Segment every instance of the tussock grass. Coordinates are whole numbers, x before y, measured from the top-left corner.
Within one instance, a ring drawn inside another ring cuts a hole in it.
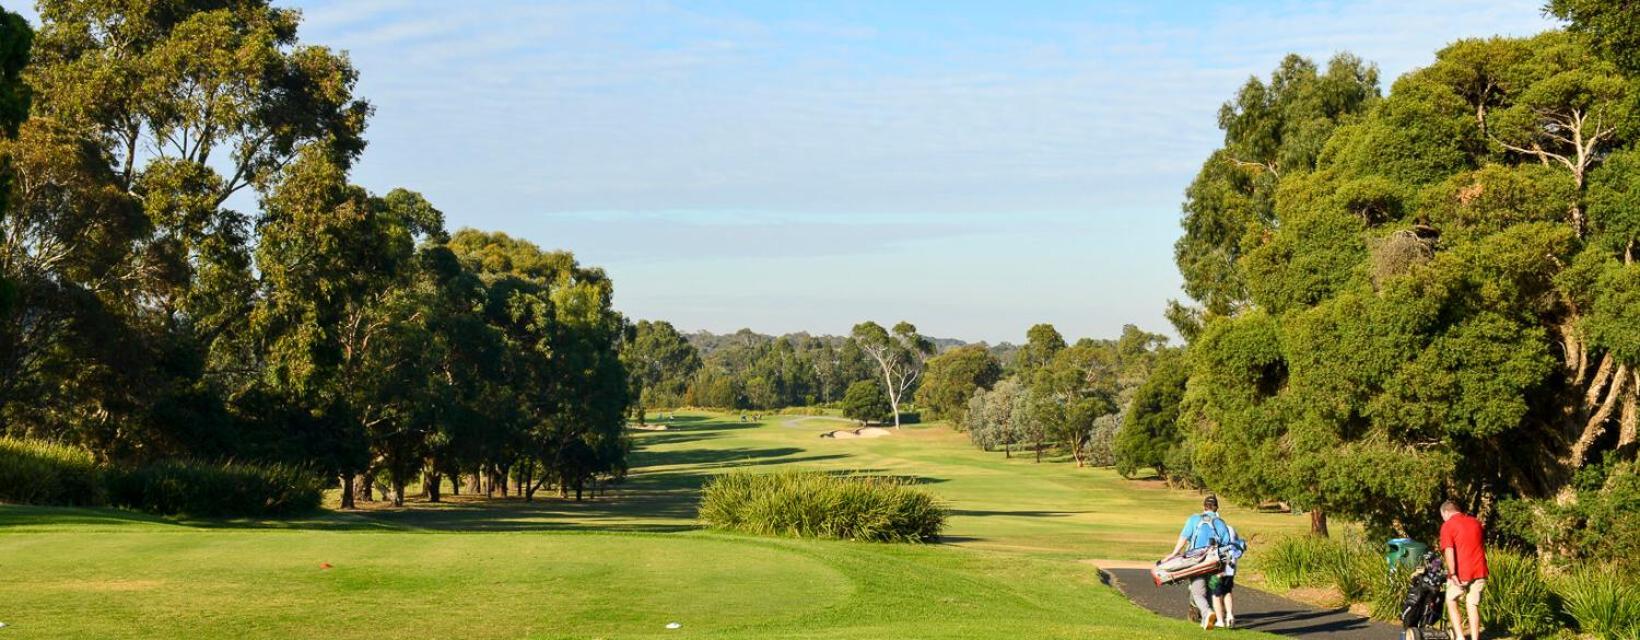
[[[62,506],[115,506],[158,514],[198,517],[280,517],[317,511],[325,488],[319,478],[308,470],[293,466],[227,462],[216,463],[186,460],[162,461],[135,468],[98,464],[90,453],[75,447],[31,439],[0,438],[0,502]]]
[[[1564,601],[1564,610],[1582,632],[1604,640],[1640,640],[1640,585],[1616,571],[1602,568],[1588,567],[1568,575],[1556,583],[1557,590]]]
[[[737,472],[717,477],[704,487],[699,512],[700,519],[713,527],[763,535],[829,538],[885,542],[920,542],[937,538],[948,515],[930,494],[899,478],[829,474],[817,471],[787,470],[770,473]]]
[[[296,515],[318,510],[324,488],[314,474],[294,466],[235,463],[213,463],[185,460],[162,462],[109,474],[109,498],[113,505],[164,515],[184,515],[194,517],[270,517]]]
[[[1488,551],[1487,560],[1489,575],[1481,607],[1482,620],[1488,628],[1507,630],[1512,637],[1531,638],[1548,636],[1558,631],[1561,626],[1557,614],[1558,605],[1557,598],[1541,571],[1535,558],[1505,549],[1497,549]]]
[[[78,506],[100,505],[105,502],[100,470],[90,453],[74,447],[41,441],[5,437],[0,439],[0,501],[24,504]]]
[[[1329,567],[1337,566],[1338,544],[1331,539],[1308,535],[1298,535],[1278,538],[1258,553],[1256,567],[1262,571],[1270,584],[1281,589],[1326,586],[1331,578]]]

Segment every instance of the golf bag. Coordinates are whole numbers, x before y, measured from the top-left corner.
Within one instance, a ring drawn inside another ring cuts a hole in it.
[[[1439,622],[1443,614],[1444,596],[1447,575],[1440,556],[1432,552],[1426,553],[1421,566],[1412,576],[1403,603],[1401,614],[1401,621],[1404,629],[1421,629],[1433,627]]]
[[[1214,575],[1223,570],[1222,556],[1218,545],[1210,545],[1184,554],[1157,562],[1151,573],[1155,585],[1169,584],[1197,577]]]

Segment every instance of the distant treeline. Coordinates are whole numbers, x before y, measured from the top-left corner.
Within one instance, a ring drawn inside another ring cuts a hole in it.
[[[774,336],[743,329],[727,335],[701,331],[684,334],[665,321],[639,321],[634,325],[635,333],[622,355],[633,372],[633,391],[643,407],[649,410],[685,406],[764,410],[801,406],[841,404],[850,385],[862,382],[881,385],[883,377],[879,364],[866,354],[854,337],[797,333]],[[1019,348],[1006,342],[995,346],[977,344],[999,362],[1011,362]],[[970,344],[957,339],[928,338],[937,354]]]

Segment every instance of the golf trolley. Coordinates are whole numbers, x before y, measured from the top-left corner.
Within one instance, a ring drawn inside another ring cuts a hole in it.
[[[1401,620],[1404,638],[1419,640],[1445,639],[1451,637],[1444,615],[1447,574],[1440,555],[1434,552],[1426,552],[1418,568],[1411,576],[1401,610]],[[1391,573],[1401,571],[1401,567],[1392,567]]]

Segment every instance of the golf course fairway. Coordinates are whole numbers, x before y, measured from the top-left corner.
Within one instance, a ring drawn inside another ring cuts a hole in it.
[[[691,414],[668,422],[666,431],[634,431],[633,469],[626,482],[606,496],[578,504],[551,496],[532,502],[447,495],[447,502],[321,514],[294,521],[175,521],[123,511],[0,506],[0,638],[640,638],[1189,638],[1200,630],[1138,609],[1102,583],[1086,559],[1148,559],[1167,552],[1184,517],[1199,508],[1198,495],[1122,479],[1111,471],[978,451],[944,425],[908,427],[887,437],[837,440],[817,436],[846,424],[828,418],[776,416],[745,423],[737,416]],[[710,475],[734,469],[778,469],[794,466],[910,477],[943,500],[953,513],[941,544],[907,545],[754,537],[702,530],[693,518],[697,490]],[[1224,513],[1253,543],[1307,528],[1305,518],[1232,509]]]

